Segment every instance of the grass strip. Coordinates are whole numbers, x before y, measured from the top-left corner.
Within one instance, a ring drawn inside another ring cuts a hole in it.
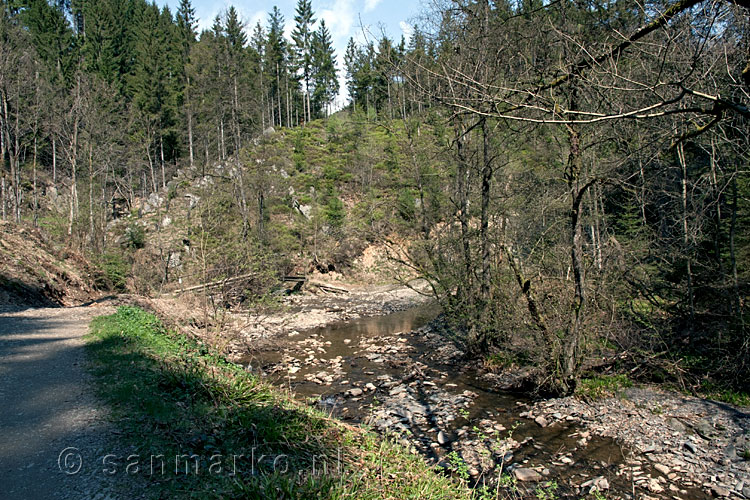
[[[439,473],[399,446],[368,431],[346,425],[298,402],[239,367],[212,353],[205,346],[166,329],[154,315],[135,307],[123,306],[114,315],[99,317],[92,322],[87,348],[98,393],[112,408],[112,417],[120,430],[122,444],[133,451],[129,457],[112,457],[106,464],[112,473],[138,474],[146,485],[148,498],[202,498],[451,499],[472,498],[472,492],[463,482]]]

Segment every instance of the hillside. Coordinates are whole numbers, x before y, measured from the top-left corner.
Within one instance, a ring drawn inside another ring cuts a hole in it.
[[[42,231],[25,225],[20,226],[9,222],[0,221],[0,289],[0,307],[71,305],[75,305],[92,300],[99,296],[99,292],[94,288],[94,283],[101,278],[101,271],[90,263],[82,254],[55,246]]]
[[[404,240],[408,214],[415,206],[399,166],[402,161],[395,145],[402,138],[377,124],[353,119],[342,113],[325,121],[315,121],[305,128],[269,130],[243,151],[240,158],[233,157],[196,169],[180,168],[163,188],[147,197],[135,197],[129,210],[123,211],[107,225],[106,254],[129,266],[129,288],[141,293],[176,290],[200,283],[252,274],[240,287],[261,294],[277,285],[284,275],[324,274],[326,280],[366,283],[391,281],[398,276],[398,266],[388,258]]]

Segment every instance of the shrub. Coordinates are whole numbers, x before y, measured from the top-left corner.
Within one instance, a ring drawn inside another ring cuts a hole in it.
[[[108,289],[121,292],[126,290],[127,276],[129,272],[129,267],[121,255],[110,253],[103,253],[98,261],[103,273],[101,280],[97,280],[97,286]]]
[[[583,378],[576,389],[576,393],[584,398],[592,400],[602,399],[607,397],[620,395],[623,389],[632,386],[632,382],[624,375],[600,375],[589,378]]]

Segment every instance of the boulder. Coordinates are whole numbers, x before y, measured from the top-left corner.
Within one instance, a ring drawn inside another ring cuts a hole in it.
[[[526,482],[536,482],[542,480],[542,476],[536,471],[532,469],[524,468],[514,468],[513,473],[514,477],[519,481]]]

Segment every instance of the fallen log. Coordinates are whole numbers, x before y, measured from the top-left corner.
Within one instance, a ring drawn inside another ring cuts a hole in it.
[[[343,287],[332,285],[331,284],[315,280],[309,280],[308,283],[309,285],[314,286],[320,289],[325,292],[333,293],[346,294],[350,293],[350,291]]]
[[[173,293],[177,294],[185,292],[189,292],[199,290],[206,290],[231,284],[254,277],[256,273],[251,273],[222,279],[211,282],[196,285],[174,291]],[[285,276],[283,279],[284,282],[291,282],[295,283],[293,290],[296,291],[300,289],[307,279],[303,276]]]

